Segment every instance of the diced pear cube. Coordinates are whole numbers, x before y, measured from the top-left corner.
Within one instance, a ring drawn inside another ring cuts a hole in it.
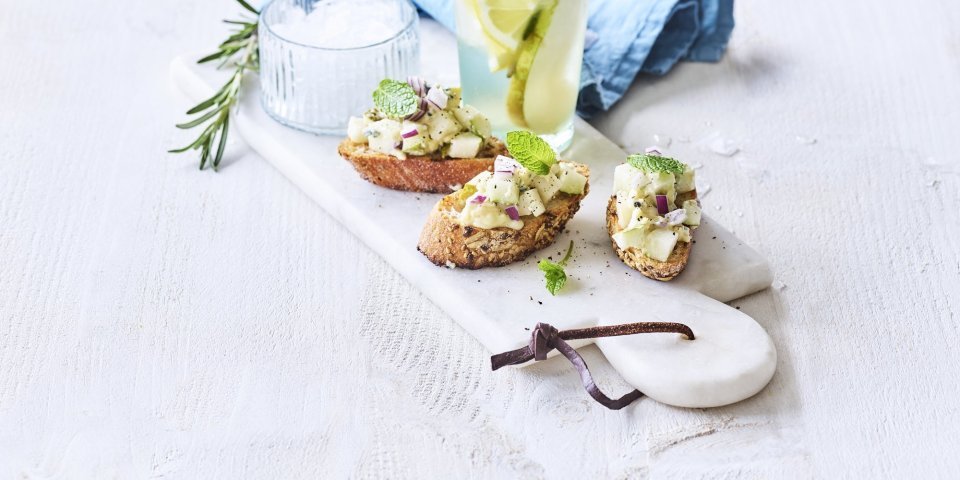
[[[675,181],[674,174],[669,172],[660,172],[649,175],[653,188],[657,194],[666,194],[669,196],[670,191],[675,193],[674,185]]]
[[[585,176],[573,169],[564,169],[560,175],[560,191],[565,193],[578,195],[583,193],[587,180]]]
[[[532,183],[539,194],[542,201],[545,202],[549,202],[556,194],[560,189],[560,180],[556,177],[552,175],[538,175],[533,178]]]
[[[369,129],[374,133],[368,137],[368,145],[374,150],[387,154],[400,153],[395,145],[401,141],[400,123],[394,120],[388,119],[383,119],[370,124]]]
[[[484,138],[489,138],[492,134],[492,127],[488,118],[482,115],[476,115],[467,126],[474,133]]]
[[[641,178],[645,179],[645,174],[637,169],[628,164],[624,163],[615,168],[614,181],[614,193],[620,191],[630,191],[636,182],[636,180]]]
[[[482,139],[474,134],[467,132],[463,132],[451,139],[448,154],[449,158],[476,158],[482,145]]]
[[[519,213],[522,215],[532,215],[536,217],[542,215],[545,211],[545,207],[538,193],[535,189],[530,189],[523,192],[520,196],[518,207]]]
[[[637,214],[649,218],[654,219],[658,217],[659,213],[653,198],[647,197],[647,201],[642,205]]]
[[[631,216],[629,217],[629,221],[624,229],[630,230],[628,229],[641,228],[646,229],[651,223],[650,219],[641,215],[640,209],[634,209]]]
[[[618,191],[616,195],[616,211],[620,228],[626,228],[634,214],[635,207],[632,199],[626,191]]]
[[[489,137],[492,129],[490,121],[475,108],[469,105],[465,105],[453,111],[459,123],[476,134],[484,138]]]
[[[494,171],[514,171],[523,167],[514,159],[503,155],[499,155],[495,158],[494,165]]]
[[[512,205],[517,203],[519,199],[519,189],[512,178],[499,178],[494,176],[487,181],[484,192],[488,195],[489,200],[496,202],[502,205]]]
[[[434,110],[429,113],[427,122],[429,125],[429,135],[432,140],[442,143],[447,142],[463,130],[461,126],[450,112],[443,110]]]
[[[658,228],[648,233],[644,242],[644,253],[649,257],[655,260],[663,262],[667,260],[673,251],[678,239],[676,234],[672,229]]]
[[[695,189],[695,171],[691,168],[688,165],[683,172],[676,178],[676,189],[678,193],[683,193],[691,191]]]
[[[525,168],[521,167],[515,171],[514,176],[519,185],[525,188],[534,188],[532,183],[534,178],[537,175]]]
[[[447,106],[446,110],[458,110],[462,102],[462,89],[459,87],[451,87],[445,89],[445,93],[447,94],[448,98]]]
[[[415,137],[405,138],[402,141],[402,146],[401,150],[406,153],[409,153],[415,155],[422,155],[426,153],[425,138],[421,136],[413,136]]]
[[[686,210],[686,218],[683,223],[686,225],[695,226],[699,226],[701,221],[702,211],[700,206],[697,200],[687,200],[683,202],[683,209]]]
[[[629,248],[638,248],[642,246],[645,235],[643,229],[628,229],[615,233],[612,237],[613,239],[621,250],[625,250]]]
[[[348,123],[348,136],[351,141],[357,143],[367,143],[367,136],[365,132],[367,128],[368,122],[364,117],[350,117]]]

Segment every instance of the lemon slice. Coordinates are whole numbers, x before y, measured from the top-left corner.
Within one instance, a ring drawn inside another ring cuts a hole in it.
[[[491,71],[496,71],[512,68],[516,60],[516,51],[525,30],[538,4],[537,0],[470,0],[476,16],[484,35],[487,44]]]

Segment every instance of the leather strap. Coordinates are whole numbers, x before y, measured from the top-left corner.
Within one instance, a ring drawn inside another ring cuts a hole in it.
[[[612,399],[607,396],[597,387],[583,358],[566,340],[629,335],[644,333],[678,333],[686,336],[688,340],[694,340],[694,334],[688,326],[680,323],[654,322],[645,322],[559,331],[554,327],[543,322],[535,324],[529,344],[525,347],[491,356],[491,364],[493,371],[508,365],[518,365],[533,360],[538,361],[546,359],[551,350],[556,349],[569,360],[577,370],[586,391],[599,403],[613,410],[619,410],[644,395],[639,390],[635,390],[617,399]]]

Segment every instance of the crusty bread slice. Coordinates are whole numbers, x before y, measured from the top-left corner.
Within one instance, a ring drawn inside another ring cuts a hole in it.
[[[339,154],[352,164],[361,177],[377,185],[397,190],[436,193],[446,193],[452,190],[451,186],[462,185],[478,174],[491,168],[497,155],[507,155],[507,149],[501,141],[495,138],[491,138],[479,153],[479,158],[459,159],[441,158],[437,155],[425,156],[412,156],[402,159],[370,149],[367,144],[351,142],[349,138],[342,141],[338,147]]]
[[[622,251],[612,237],[620,231],[616,207],[616,195],[609,199],[607,210],[607,229],[610,236],[612,245],[619,258],[629,266],[649,278],[661,281],[670,281],[682,272],[687,264],[693,242],[678,242],[671,254],[664,263],[646,256],[638,249],[632,247]],[[696,191],[679,194],[675,202],[679,204],[686,200],[697,199]],[[695,231],[691,230],[691,238]]]
[[[589,182],[581,195],[559,193],[547,204],[545,213],[537,217],[529,216],[520,217],[525,223],[519,231],[505,227],[489,229],[461,225],[458,220],[458,213],[464,206],[464,201],[456,193],[446,196],[437,203],[431,212],[421,233],[417,248],[433,263],[440,266],[453,266],[470,269],[503,266],[523,259],[532,253],[553,243],[556,237],[579,209],[581,200],[588,194]],[[589,170],[585,165],[577,164],[577,171],[589,178]]]

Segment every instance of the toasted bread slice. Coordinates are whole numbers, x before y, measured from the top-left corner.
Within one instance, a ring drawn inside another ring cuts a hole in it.
[[[372,150],[366,144],[352,142],[349,138],[342,141],[338,147],[339,154],[352,164],[361,177],[377,185],[396,190],[437,193],[444,193],[452,191],[452,186],[462,185],[481,172],[491,168],[497,155],[507,155],[507,149],[501,141],[491,137],[476,158],[460,159],[442,158],[438,155],[424,156],[409,156],[403,159]]]
[[[629,266],[649,278],[661,281],[670,281],[682,272],[687,264],[693,242],[678,242],[666,262],[662,262],[646,256],[637,248],[620,249],[612,237],[620,231],[616,207],[616,195],[610,197],[608,204],[606,220],[608,233],[611,237],[611,243],[619,258]],[[677,195],[677,203],[697,198],[695,190]]]
[[[519,230],[503,227],[488,229],[461,225],[458,220],[458,212],[464,208],[464,201],[456,194],[448,195],[439,201],[431,212],[421,233],[417,248],[433,263],[440,266],[453,266],[470,269],[503,266],[523,259],[532,253],[553,243],[556,237],[579,209],[581,200],[588,194],[589,181],[581,195],[558,193],[546,206],[546,211],[538,217],[530,216],[521,217],[525,225]],[[589,169],[584,165],[577,164],[577,171],[589,179]]]

